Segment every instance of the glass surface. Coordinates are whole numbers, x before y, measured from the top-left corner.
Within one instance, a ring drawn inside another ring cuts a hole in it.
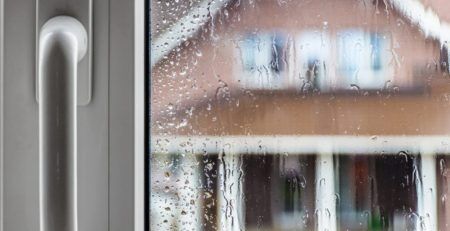
[[[151,5],[151,90],[150,222],[152,230],[444,230],[450,230],[449,172],[450,155],[450,85],[447,41],[450,37],[450,3],[442,0],[317,0],[152,0]]]

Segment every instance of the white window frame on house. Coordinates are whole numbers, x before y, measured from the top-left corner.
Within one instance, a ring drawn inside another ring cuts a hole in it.
[[[322,92],[341,91],[349,91],[355,87],[362,90],[383,90],[387,83],[393,83],[392,53],[390,49],[391,44],[390,37],[386,34],[351,28],[339,31],[335,34],[330,34],[329,30],[321,29],[303,31],[291,38],[287,36],[282,38],[284,51],[279,57],[287,62],[286,67],[282,66],[278,73],[271,69],[272,57],[275,47],[273,38],[283,36],[281,32],[259,32],[255,34],[238,35],[237,42],[235,71],[236,81],[246,89],[266,89],[270,90],[283,89],[295,89],[305,93],[316,91]],[[379,43],[375,45],[371,43],[373,38],[377,38]]]

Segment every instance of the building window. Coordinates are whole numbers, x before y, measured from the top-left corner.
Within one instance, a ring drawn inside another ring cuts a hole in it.
[[[284,61],[285,57],[285,43],[286,43],[284,38],[281,34],[277,34],[277,35],[272,36],[272,51],[270,67],[273,72],[278,73],[279,73],[285,69]]]
[[[442,45],[440,54],[441,70],[444,72],[448,73],[450,72],[449,65],[449,60],[448,43],[446,42]]]
[[[325,32],[311,31],[307,31],[300,34],[296,42],[296,50],[299,63],[296,65],[299,67],[298,76],[294,76],[294,80],[297,77],[300,82],[295,83],[295,85],[300,84],[302,92],[310,92],[316,90],[325,90],[329,88],[330,84],[327,71],[327,63],[329,62],[330,50],[329,36]]]
[[[371,62],[372,66],[371,66],[373,71],[379,71],[383,69],[382,57],[383,41],[380,34],[375,33],[371,33],[370,36],[370,45],[372,49]]]
[[[238,70],[239,74],[237,74],[238,80],[245,88],[254,89],[276,89],[282,87],[282,75],[285,69],[285,53],[286,41],[283,35],[278,33],[261,33],[257,34],[246,35],[239,43],[240,57],[242,61],[242,67],[244,68]]]
[[[368,32],[358,29],[351,29],[342,31],[337,34],[337,44],[338,72],[337,89],[342,90],[348,89],[352,86],[356,86],[360,89],[371,90],[382,90],[387,81],[391,79],[391,75],[389,65],[391,55],[389,51],[389,41],[388,37],[380,33]]]

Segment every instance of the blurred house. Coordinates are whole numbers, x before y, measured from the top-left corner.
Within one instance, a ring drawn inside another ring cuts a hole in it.
[[[160,217],[154,222],[174,229],[237,230],[241,228],[265,230],[308,230],[329,227],[357,230],[404,230],[408,228],[429,227],[433,230],[448,230],[450,203],[446,200],[449,181],[447,177],[448,158],[444,142],[450,132],[450,86],[447,42],[450,37],[450,27],[444,21],[450,21],[450,3],[442,0],[385,0],[295,1],[291,0],[169,1],[152,1],[151,133],[154,158],[152,162],[153,209]],[[310,152],[288,150],[284,145],[273,151],[265,151],[268,143],[288,137],[313,147]],[[210,148],[194,140],[219,141],[225,139],[244,142],[238,147],[232,142]],[[328,137],[341,137],[347,148],[340,148],[340,142],[327,143]],[[384,140],[380,148],[352,151]],[[367,142],[357,142],[359,137],[367,137]],[[194,153],[198,158],[184,158]],[[173,154],[172,149],[185,151]]]

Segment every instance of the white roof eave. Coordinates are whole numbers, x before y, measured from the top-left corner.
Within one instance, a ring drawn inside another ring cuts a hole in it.
[[[442,21],[436,13],[431,9],[424,6],[420,0],[390,0],[391,5],[393,6],[396,11],[400,13],[403,17],[409,20],[412,25],[417,25],[420,30],[426,37],[435,39],[440,41],[441,45],[445,44],[446,42],[450,41],[450,25],[446,22]]]

